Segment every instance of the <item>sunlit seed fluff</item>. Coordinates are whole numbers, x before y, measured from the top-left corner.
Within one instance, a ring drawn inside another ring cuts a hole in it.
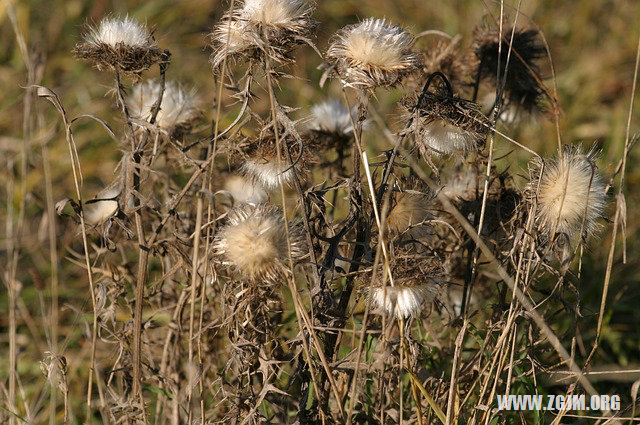
[[[350,112],[338,99],[331,99],[318,104],[313,105],[312,110],[312,119],[309,125],[310,129],[315,131],[334,134],[340,136],[346,136],[353,133],[352,117]],[[353,121],[357,120],[354,115]],[[353,110],[351,114],[356,114]]]
[[[313,11],[313,6],[308,0],[245,0],[229,15],[225,16],[221,22],[214,27],[211,37],[213,42],[214,53],[211,59],[214,68],[218,68],[227,56],[233,59],[244,58],[251,58],[264,59],[266,55],[275,62],[285,62],[289,60],[287,54],[293,46],[306,42],[310,42],[309,38],[316,23],[310,18]]]
[[[476,147],[476,143],[477,139],[475,135],[461,128],[451,124],[443,120],[436,120],[426,124],[420,128],[420,149],[424,156],[430,153],[437,155],[446,155],[458,152],[464,152],[469,151]]]
[[[95,46],[105,44],[115,48],[120,44],[134,48],[151,47],[154,45],[153,41],[147,27],[143,24],[128,16],[122,18],[110,17],[103,19],[97,27],[91,29],[86,37],[86,42]]]
[[[249,176],[270,191],[279,187],[281,178],[283,184],[287,185],[291,184],[294,178],[294,173],[287,163],[284,158],[278,163],[277,159],[273,158],[269,159],[257,158],[248,158],[242,165],[240,169],[245,175]]]
[[[475,198],[478,187],[477,180],[478,177],[474,171],[464,168],[447,178],[444,186],[441,190],[441,193],[454,202],[460,200],[469,201]]]
[[[180,84],[170,81],[165,84],[165,88],[160,107],[155,123],[162,129],[170,133],[180,129],[187,129],[199,116],[198,101],[192,91],[187,91]],[[146,121],[150,119],[152,115],[152,108],[157,101],[161,90],[160,83],[151,79],[149,81],[135,85],[130,96],[126,99],[131,117]]]
[[[423,222],[431,217],[430,211],[431,207],[431,197],[425,194],[415,191],[408,191],[395,194],[395,204],[387,216],[387,227],[395,234],[401,234],[412,229],[414,236],[419,236],[420,232],[414,232],[420,227],[424,226]]]
[[[569,237],[582,236],[587,236],[594,233],[601,225],[597,222],[602,216],[606,201],[606,185],[595,164],[595,155],[593,151],[583,154],[580,149],[566,149],[560,158],[555,158],[544,161],[544,168],[538,160],[533,163],[532,179],[528,188],[530,192],[537,200],[536,220],[540,230],[551,236],[555,227],[556,233],[566,233]],[[579,233],[583,228],[583,234]]]
[[[242,176],[232,175],[227,178],[224,184],[224,189],[229,192],[233,199],[234,205],[238,205],[247,203],[256,204],[264,202],[268,196],[266,191],[259,185],[253,181]]]
[[[227,20],[222,22],[215,27],[211,36],[215,50],[212,56],[211,61],[214,67],[218,67],[226,57],[240,54],[246,50],[251,49],[254,44],[252,40],[251,35],[247,30],[246,22],[233,20]]]
[[[422,286],[404,287],[395,287],[387,286],[386,289],[381,287],[371,288],[371,300],[375,308],[382,310],[387,314],[394,317],[406,319],[417,314],[423,309],[424,305],[433,301],[435,294],[431,285],[420,285]]]
[[[421,95],[421,102],[416,95],[402,101],[405,109],[404,118],[412,123],[410,129],[414,134],[414,140],[422,155],[426,157],[433,155],[447,155],[475,150],[484,143],[490,128],[490,122],[480,111],[480,106],[473,102],[461,99],[446,89],[440,88],[433,92],[428,92]],[[415,108],[420,102],[420,108],[417,112]]]
[[[286,226],[282,213],[278,208],[267,204],[245,204],[231,210],[228,215],[228,223],[218,231],[214,244],[214,249],[217,257],[221,259],[223,264],[233,267],[240,275],[249,280],[277,281],[287,269],[286,265],[289,257]],[[291,256],[294,261],[300,260],[306,252],[304,235],[300,224],[289,224],[289,234],[291,245]]]
[[[444,273],[440,261],[432,257],[425,257],[405,248],[399,248],[391,260],[389,265],[394,284],[385,288],[378,286],[368,287],[368,293],[373,306],[377,310],[397,318],[406,318],[419,315],[426,307],[438,299],[442,288],[445,282]],[[381,267],[378,272],[382,272],[385,268]]]
[[[117,213],[118,209],[118,202],[115,198],[119,195],[119,189],[110,189],[96,197],[100,200],[86,202],[83,207],[83,213],[85,222],[90,225],[98,225],[106,221]]]
[[[420,62],[419,56],[410,50],[415,38],[401,27],[390,24],[384,19],[369,18],[357,24],[348,26],[339,31],[326,54],[326,60],[334,66],[339,76],[346,84],[361,88],[374,88],[380,86],[391,86],[400,82],[403,77],[416,70]]]
[[[99,69],[109,69],[121,71],[125,73],[139,75],[145,70],[162,59],[162,53],[157,47],[155,42],[146,25],[139,22],[127,16],[123,18],[107,17],[100,22],[97,27],[90,28],[82,43],[76,45],[73,51],[77,57],[88,61]]]
[[[241,12],[241,17],[249,21],[256,23],[261,23],[265,25],[284,26],[292,24],[294,21],[303,17],[309,13],[310,5],[306,0],[245,0]]]

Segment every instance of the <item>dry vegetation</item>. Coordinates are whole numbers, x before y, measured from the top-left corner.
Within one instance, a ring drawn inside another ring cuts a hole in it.
[[[375,424],[622,423],[640,420],[637,398],[640,381],[640,298],[635,213],[638,201],[636,81],[640,59],[639,6],[632,1],[583,1],[464,2],[263,0],[114,2],[109,1],[0,2],[0,32],[7,48],[0,55],[2,180],[2,292],[0,296],[0,423],[27,423],[222,423]],[[497,410],[497,394],[620,394],[621,411],[510,412]]]

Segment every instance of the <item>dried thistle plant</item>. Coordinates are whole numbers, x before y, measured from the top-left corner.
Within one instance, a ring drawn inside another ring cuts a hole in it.
[[[336,35],[326,54],[326,60],[333,68],[345,85],[361,89],[373,89],[377,87],[384,87],[393,86],[401,82],[403,78],[417,70],[420,63],[418,55],[411,50],[415,38],[403,29],[388,22],[384,19],[369,18],[357,24],[347,26],[339,31]]]
[[[295,159],[295,164],[291,165],[287,161],[283,145],[280,158],[278,156],[278,148],[276,140],[273,134],[269,133],[252,140],[243,149],[244,157],[240,170],[243,174],[252,179],[258,184],[269,190],[278,188],[281,180],[288,185],[292,183],[295,175],[305,175],[311,165],[315,160],[315,156],[308,146],[300,144],[289,138],[289,152],[292,158]]]
[[[536,159],[532,160],[531,173],[531,179],[527,189],[531,201],[535,201],[536,208],[535,213],[538,230],[550,237],[557,233],[564,233],[572,239],[578,237],[585,237],[594,235],[601,225],[599,221],[602,216],[606,202],[606,194],[605,183],[595,164],[596,154],[593,149],[585,153],[579,148],[567,148],[560,156],[543,162]]]
[[[165,84],[159,111],[156,116],[155,123],[159,128],[169,136],[176,137],[189,131],[194,122],[200,117],[199,102],[193,91],[188,91],[177,82],[169,81]],[[146,124],[153,115],[153,108],[159,97],[162,89],[160,83],[154,80],[150,80],[135,85],[126,100],[131,118]]]
[[[88,61],[94,65],[100,70],[105,69],[121,70],[126,73],[137,75],[161,60],[161,53],[146,26],[127,16],[123,18],[111,17],[104,18],[97,27],[91,27],[85,36],[83,41],[74,48],[73,52],[77,57]]]
[[[476,29],[474,35],[474,48],[478,63],[478,77],[496,87],[497,70],[499,65],[500,84],[504,84],[505,94],[507,99],[506,106],[520,108],[527,112],[542,111],[544,101],[547,96],[542,81],[540,70],[540,60],[546,56],[546,50],[540,39],[539,31],[532,29],[504,28],[501,41],[499,30],[484,25]]]
[[[260,204],[256,205],[244,204],[230,211],[227,217],[227,223],[218,231],[213,247],[216,255],[224,265],[230,266],[243,277],[252,281],[277,281],[283,278],[288,268],[287,262],[290,255],[296,263],[304,258],[307,250],[300,224],[289,224],[285,222],[281,212],[274,206],[267,204]],[[285,226],[289,226],[288,235],[288,242]]]
[[[481,113],[479,105],[455,96],[447,79],[444,76],[445,88],[439,88],[434,92],[425,92],[419,95],[410,97],[403,102],[405,120],[412,123],[410,128],[414,135],[415,142],[421,154],[425,157],[432,155],[447,155],[472,151],[483,145],[491,127],[488,119]],[[431,74],[435,76],[444,74]]]
[[[446,282],[442,269],[436,258],[417,258],[414,253],[406,252],[397,254],[390,263],[390,268],[393,279],[393,286],[381,286],[369,287],[365,288],[374,306],[385,314],[389,315],[398,319],[407,319],[414,316],[419,316],[421,312],[438,298]]]
[[[265,57],[277,63],[289,62],[289,51],[297,45],[311,43],[311,34],[317,24],[311,18],[314,6],[306,0],[243,0],[240,5],[222,19],[215,27],[211,35],[212,45],[214,52],[210,61],[215,69],[219,68],[225,58],[264,61]]]

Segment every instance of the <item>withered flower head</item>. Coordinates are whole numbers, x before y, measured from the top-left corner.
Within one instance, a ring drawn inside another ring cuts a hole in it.
[[[393,258],[390,266],[395,286],[388,286],[384,288],[380,286],[368,287],[369,296],[374,307],[393,317],[406,319],[420,314],[422,310],[437,299],[442,288],[445,283],[443,268],[438,264],[436,259],[419,257],[412,253],[404,253]]]
[[[346,147],[348,142],[352,140],[353,136],[353,132],[352,119],[349,111],[338,99],[331,99],[312,106],[312,113],[310,121],[308,125],[310,144],[319,148],[329,148]],[[351,114],[355,116],[356,112],[353,108]]]
[[[335,134],[341,136],[347,136],[353,134],[352,118],[351,116],[356,111],[349,111],[338,99],[332,99],[312,106],[312,120],[309,127],[314,131]]]
[[[546,56],[545,46],[541,43],[538,30],[534,29],[518,29],[508,28],[503,30],[501,44],[499,30],[486,27],[476,28],[474,39],[474,48],[479,64],[478,72],[481,79],[496,87],[497,81],[498,60],[500,64],[500,84],[502,85],[506,74],[505,92],[506,105],[522,109],[528,112],[541,110],[546,94],[541,82],[539,60]],[[508,66],[507,61],[513,31],[513,41]]]
[[[423,236],[428,227],[424,222],[432,217],[433,202],[433,196],[422,191],[414,190],[404,190],[393,194],[392,201],[392,207],[387,217],[387,227],[393,235],[399,235],[407,233],[416,239]]]
[[[215,26],[211,38],[213,43],[214,53],[211,59],[214,68],[218,68],[225,57],[263,60],[265,56],[277,62],[285,62],[289,60],[287,55],[294,46],[310,42],[309,38],[317,23],[310,18],[314,8],[312,4],[306,0],[245,0],[231,14],[224,17],[219,24]]]
[[[224,186],[224,190],[228,191],[233,199],[234,205],[245,204],[245,203],[256,204],[264,202],[268,197],[267,193],[261,185],[257,184],[254,180],[245,178],[245,177],[237,175],[230,175],[225,181]]]
[[[552,238],[555,229],[556,233],[563,233],[572,238],[578,236],[584,237],[594,234],[601,225],[597,222],[602,216],[606,202],[605,183],[599,172],[595,163],[595,154],[593,150],[585,154],[578,148],[567,148],[559,158],[545,160],[543,165],[537,158],[532,162],[531,171],[531,180],[527,188],[530,198],[537,200],[536,221],[539,230]]]
[[[423,61],[422,71],[419,75],[429,76],[436,72],[441,72],[447,77],[452,86],[454,93],[461,94],[472,84],[473,74],[473,70],[475,67],[475,57],[472,52],[463,52],[459,46],[460,36],[456,36],[451,40],[444,41],[440,40],[428,48],[422,53]],[[421,80],[423,84],[427,80]]]
[[[230,266],[244,278],[250,281],[276,282],[281,279],[288,268],[289,248],[287,240],[286,223],[281,212],[277,207],[266,204],[245,204],[231,210],[228,215],[226,224],[218,231],[213,245],[216,257],[225,265]],[[307,252],[302,226],[298,222],[289,225],[289,232],[291,247],[291,256],[294,261],[300,261]]]
[[[127,16],[123,18],[109,17],[103,19],[97,27],[91,27],[84,37],[84,41],[76,46],[73,51],[76,56],[90,62],[100,70],[105,69],[113,69],[132,74],[139,74],[161,60],[161,52],[157,47],[147,27],[132,18]]]
[[[369,18],[357,24],[346,26],[337,33],[326,54],[326,59],[329,64],[335,67],[335,71],[345,84],[354,87],[364,89],[396,85],[407,75],[417,70],[420,62],[418,55],[410,49],[415,39],[412,35],[400,27],[392,25],[384,19]]]
[[[295,176],[294,172],[301,176],[307,172],[310,164],[315,160],[315,156],[311,151],[309,146],[305,144],[301,145],[290,138],[285,140],[281,136],[280,159],[279,161],[275,136],[269,134],[250,143],[244,150],[245,157],[239,171],[267,189],[272,190],[280,187],[280,177],[283,183],[288,185],[292,183]],[[285,141],[289,148],[289,152],[294,165],[289,163],[285,150]]]
[[[418,97],[414,96],[404,101],[406,121],[413,120],[410,129],[414,134],[415,142],[421,154],[426,157],[432,155],[443,155],[471,151],[483,144],[489,132],[490,122],[480,111],[479,105],[470,101],[461,99],[453,94],[450,84],[443,74],[436,73],[431,76],[442,76],[447,88],[437,88],[435,92],[424,90]],[[425,90],[430,85],[428,80]]]
[[[165,89],[155,123],[170,135],[174,135],[188,131],[194,122],[200,115],[198,107],[199,103],[195,96],[193,91],[187,91],[178,83],[170,81],[165,84]],[[126,100],[132,118],[148,121],[152,114],[152,108],[157,101],[161,90],[160,84],[152,79],[144,83],[139,83],[134,86],[131,94]]]
[[[475,171],[466,167],[464,167],[448,176],[447,177],[445,183],[441,190],[441,193],[454,202],[461,201],[470,201],[475,199],[478,194],[478,177]]]

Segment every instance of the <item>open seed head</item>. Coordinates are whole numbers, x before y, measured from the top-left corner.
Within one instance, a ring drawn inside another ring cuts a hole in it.
[[[403,78],[417,69],[420,62],[418,55],[410,49],[415,39],[412,35],[400,27],[392,25],[384,19],[369,18],[357,24],[347,26],[338,32],[326,54],[326,60],[335,67],[336,72],[346,85],[364,89],[371,89],[382,86],[393,86],[400,82]]]
[[[133,48],[149,48],[155,45],[147,28],[145,25],[128,16],[123,18],[109,17],[102,20],[97,27],[91,29],[85,38],[86,42],[92,45],[97,46],[105,44],[115,48],[120,44]]]
[[[534,161],[531,168],[531,180],[527,188],[531,199],[536,201],[536,222],[539,230],[551,237],[556,233],[564,233],[571,238],[579,236],[584,237],[594,234],[600,227],[599,220],[602,216],[606,202],[606,185],[595,164],[595,153],[591,151],[585,154],[579,148],[565,149],[560,157],[543,161],[545,166],[539,161]]]
[[[543,111],[544,100],[548,97],[541,81],[540,66],[540,60],[546,57],[546,50],[537,29],[517,29],[504,27],[501,39],[499,29],[485,26],[476,29],[474,35],[474,49],[477,57],[480,77],[495,88],[498,74],[502,80],[507,75],[504,84],[506,95],[505,107],[520,108],[527,112]],[[496,71],[501,67],[500,72]],[[508,71],[506,68],[508,61]]]
[[[268,195],[264,188],[251,179],[248,179],[242,176],[232,175],[225,180],[224,189],[229,192],[233,199],[234,205],[238,205],[247,203],[254,204],[258,204],[266,201]]]
[[[352,115],[355,114],[355,110],[350,112],[338,99],[331,99],[312,106],[312,119],[308,127],[314,131],[328,133],[341,137],[349,136],[353,134]]]
[[[123,18],[109,17],[102,20],[97,27],[91,27],[85,36],[83,42],[74,47],[74,54],[78,57],[86,60],[93,64],[99,69],[114,69],[133,74],[139,74],[161,59],[161,54],[146,25],[145,25],[127,16]]]
[[[283,63],[291,60],[287,55],[294,46],[305,43],[310,43],[310,36],[317,23],[310,18],[313,11],[313,5],[306,0],[245,0],[229,15],[225,16],[221,22],[214,27],[211,37],[214,50],[211,60],[214,68],[219,68],[225,58],[238,59],[255,59],[263,62],[267,56],[272,60],[279,63]]]
[[[309,164],[315,161],[315,154],[311,151],[312,147],[308,143],[304,144],[300,153],[300,145],[290,138],[286,140],[291,158],[294,163],[293,167],[289,162],[285,150],[285,139],[280,139],[280,157],[278,157],[278,150],[275,138],[271,134],[256,140],[249,144],[244,153],[246,157],[240,167],[240,172],[268,190],[272,190],[280,187],[280,179],[284,185],[289,185],[293,182],[295,175],[302,176],[308,171]]]
[[[442,268],[435,263],[435,259],[418,258],[413,254],[394,258],[390,265],[395,286],[383,286],[368,287],[370,299],[376,309],[390,316],[406,319],[413,316],[417,316],[428,306],[437,300],[445,282]]]
[[[239,17],[252,23],[284,28],[296,26],[297,21],[308,16],[312,10],[311,4],[305,0],[245,0],[242,7],[239,12]]]
[[[254,281],[276,282],[286,273],[289,254],[286,225],[282,213],[278,208],[267,204],[245,204],[231,210],[228,215],[227,223],[219,230],[214,243],[214,252],[224,265],[230,266],[247,280]],[[299,223],[289,224],[289,232],[292,260],[297,261],[303,258],[306,253],[306,246],[303,230]]]
[[[185,90],[181,85],[172,81],[165,83],[165,88],[160,108],[155,121],[158,127],[170,134],[170,135],[188,130],[196,119],[200,116],[200,112],[198,108],[199,103],[193,92]],[[133,88],[131,95],[126,100],[132,118],[147,121],[151,118],[153,106],[157,102],[161,89],[160,83],[154,80],[150,80],[144,83],[136,84]]]
[[[420,232],[421,228],[426,227],[424,221],[431,218],[432,202],[433,197],[427,194],[418,191],[408,190],[394,194],[394,204],[387,217],[387,225],[392,234],[399,235],[409,231],[412,236],[418,237],[424,232]]]
[[[413,120],[410,129],[414,134],[414,140],[421,154],[426,157],[433,155],[447,155],[472,151],[476,149],[484,143],[490,128],[490,122],[479,110],[479,105],[456,97],[442,90],[435,93],[427,92],[423,97],[421,105],[417,113],[415,109],[419,99],[415,96],[403,101],[405,121]]]

